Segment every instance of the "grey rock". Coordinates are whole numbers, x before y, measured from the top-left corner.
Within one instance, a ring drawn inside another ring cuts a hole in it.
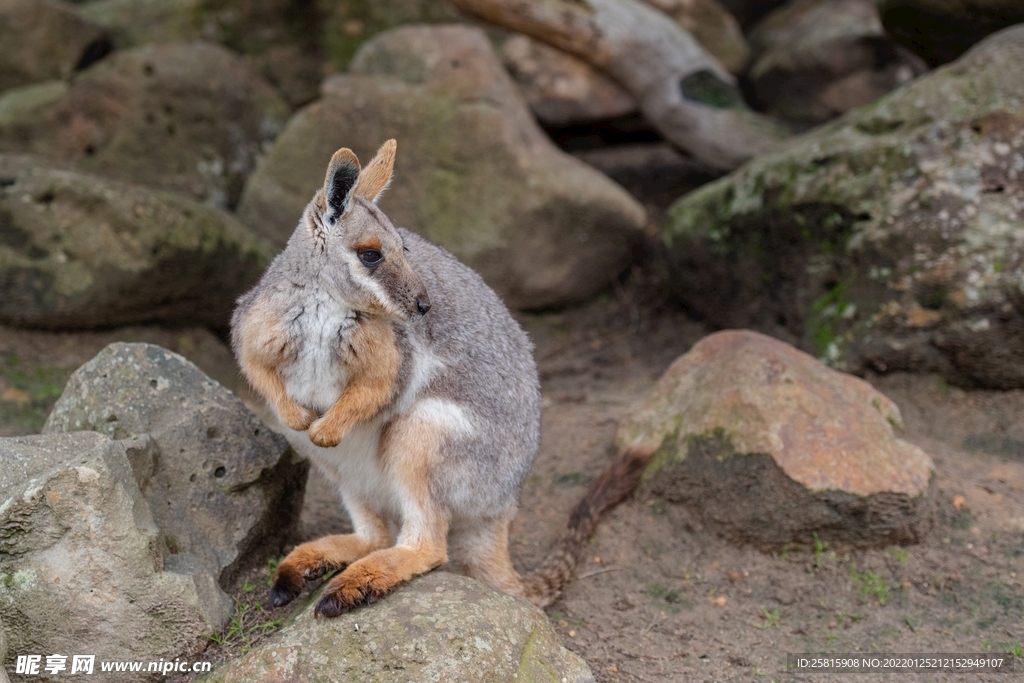
[[[636,104],[631,96],[602,72],[580,59],[521,34],[510,36],[500,45],[500,55],[503,63],[515,81],[534,115],[541,123],[551,126],[562,126],[610,119],[638,113]]]
[[[149,504],[159,532],[159,550],[170,568],[198,577],[208,577],[210,591],[218,591],[251,565],[279,552],[296,527],[309,463],[295,455],[283,438],[269,431],[237,398],[182,357],[152,344],[111,344],[73,374],[43,429],[45,434],[92,429],[117,440],[147,435],[126,452],[139,487]]]
[[[482,30],[461,26],[400,28],[381,34],[364,45],[353,62],[350,74],[334,76],[323,84],[324,98],[295,114],[247,184],[238,216],[258,233],[282,246],[291,235],[306,204],[323,181],[323,169],[334,149],[350,147],[365,161],[388,138],[398,139],[395,179],[380,205],[396,225],[410,228],[444,247],[480,273],[511,307],[534,308],[562,305],[595,294],[632,261],[632,246],[645,222],[644,209],[619,186],[595,170],[559,151],[537,126]]]
[[[373,680],[382,683],[424,683],[440,681],[478,681],[518,683],[587,683],[595,679],[584,661],[561,645],[550,620],[540,609],[467,578],[436,571],[416,579],[375,605],[328,620],[315,620],[311,606],[271,638],[260,644],[240,659],[223,665],[201,680],[207,683],[298,681],[309,683],[334,683],[338,681]]]
[[[896,436],[903,423],[897,406],[862,380],[834,371],[799,350],[762,334],[742,330],[720,332],[706,337],[668,368],[651,394],[633,410],[616,437],[620,446],[650,443],[660,445],[643,478],[649,495],[691,507],[706,525],[735,540],[773,549],[791,543],[810,544],[816,532],[822,540],[863,546],[917,542],[934,522],[930,494],[935,466],[927,453]]]
[[[688,306],[718,327],[751,327],[793,343],[850,372],[899,370],[939,372],[953,382],[999,388],[1024,388],[1024,211],[1024,82],[1016,73],[1024,57],[1024,27],[1014,27],[988,38],[955,63],[917,79],[884,98],[790,142],[782,149],[755,159],[741,169],[682,198],[670,208],[663,232],[675,291]]]
[[[52,159],[74,163],[79,170],[183,194],[221,208],[233,207],[263,145],[272,140],[288,115],[288,107],[272,87],[236,55],[217,45],[200,42],[140,46],[117,52],[76,75],[66,93],[58,100],[33,109],[16,119],[0,119],[0,151],[37,154]]]
[[[740,73],[749,58],[749,49],[736,18],[716,0],[642,0],[675,20],[681,27],[687,31],[724,67],[731,73]]]
[[[924,72],[927,68],[923,61],[886,35],[873,0],[795,0],[767,16],[750,34],[750,45],[753,52],[746,74],[748,92],[755,106],[772,114],[808,126],[825,121],[855,108],[868,104]]]
[[[73,7],[66,3],[49,0],[0,0],[0,91],[15,87],[52,79],[67,79],[77,69],[83,68],[110,52],[112,45],[109,37],[101,27],[87,20]]]
[[[0,154],[0,318],[0,322],[16,326],[56,329],[101,327],[154,321],[226,327],[236,297],[255,282],[276,251],[227,213],[177,195],[82,174],[37,157]]]
[[[10,670],[17,654],[95,654],[98,660],[136,660],[142,652],[152,660],[195,654],[204,634],[220,628],[231,615],[231,599],[202,578],[165,567],[159,545],[159,534],[148,505],[135,482],[126,452],[130,442],[115,441],[94,432],[0,438],[0,459],[6,465],[0,473],[0,630],[0,642],[6,637],[8,651],[2,662]],[[103,680],[118,682],[138,681],[139,674],[108,674]]]

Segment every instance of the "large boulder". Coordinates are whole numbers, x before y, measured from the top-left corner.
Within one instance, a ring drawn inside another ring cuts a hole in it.
[[[30,153],[75,164],[82,171],[180,193],[221,208],[233,207],[263,145],[272,139],[288,115],[288,107],[272,87],[250,69],[240,57],[217,45],[196,42],[145,46],[117,52],[77,75],[65,95],[36,108],[23,108],[21,116],[0,119],[0,151]]]
[[[816,532],[821,539],[859,545],[916,542],[931,525],[931,508],[927,497],[934,469],[930,456],[893,433],[903,427],[897,406],[862,380],[836,372],[802,352],[778,340],[750,331],[723,331],[705,338],[668,368],[649,397],[626,419],[617,438],[621,446],[647,442],[661,444],[645,474],[646,490],[665,500],[690,506],[707,525],[736,540],[773,548],[789,543],[809,544]]]
[[[203,634],[220,629],[231,615],[232,603],[207,573],[195,571],[186,566],[172,566],[147,502],[140,491],[130,462],[145,439],[114,441],[98,433],[78,432],[0,439],[0,569],[0,643],[7,637],[7,653],[0,665],[12,671],[16,655],[93,654],[100,661],[169,658],[196,655],[204,642]],[[103,680],[120,683],[139,680],[138,674],[104,674]]]
[[[924,62],[885,34],[873,0],[795,0],[767,16],[750,34],[750,43],[753,55],[745,75],[747,90],[755,106],[772,114],[805,125],[818,124],[853,109],[870,103],[925,71]]]
[[[0,0],[0,91],[45,80],[70,77],[75,70],[83,68],[103,57],[112,50],[111,41],[103,29],[84,18],[70,5],[52,0]]]
[[[686,30],[723,66],[732,73],[739,73],[745,65],[749,56],[749,49],[736,18],[716,0],[642,0],[647,4],[651,5],[674,19],[680,26]]]
[[[159,530],[159,545],[167,564],[203,573],[225,587],[241,572],[279,552],[295,530],[302,503],[308,462],[297,457],[281,437],[269,431],[235,396],[182,357],[152,344],[111,344],[73,374],[44,427],[43,434],[88,430],[100,432],[117,440],[145,434],[152,444],[132,457],[132,469]]]
[[[57,329],[90,328],[155,321],[226,327],[235,298],[258,278],[276,250],[225,212],[172,194],[74,172],[36,157],[0,154],[0,307],[0,322],[17,326]]]
[[[216,42],[244,56],[248,62],[274,85],[293,106],[300,106],[314,99],[325,67],[332,70],[344,70],[361,43],[375,34],[403,24],[458,21],[458,14],[446,0],[378,0],[353,2],[348,0],[233,0],[95,0],[84,5],[81,10],[84,15],[110,31],[121,48],[149,43],[203,39]]]
[[[510,36],[500,45],[500,54],[502,61],[520,89],[533,114],[542,124],[553,127],[607,120],[639,113],[633,97],[602,72],[576,57],[521,34]]]
[[[780,151],[759,157],[729,176],[689,194],[671,207],[663,230],[676,294],[692,309],[720,327],[753,327],[795,343],[845,370],[902,370],[942,372],[949,380],[999,388],[1024,388],[1024,182],[1024,83],[1015,70],[1024,58],[1024,26],[993,36],[952,65],[914,81],[876,103],[799,138]]]
[[[476,270],[512,307],[535,308],[564,304],[594,294],[631,261],[631,245],[645,222],[644,209],[620,187],[593,169],[557,150],[536,124],[481,30],[462,26],[400,28],[378,36],[363,46],[353,62],[351,74],[332,77],[323,85],[324,98],[295,115],[248,182],[238,216],[259,233],[278,244],[285,244],[313,193],[323,184],[323,172],[334,149],[350,146],[365,162],[384,139],[396,138],[399,145],[393,185],[380,204],[396,225],[408,227],[439,243]]]
[[[882,22],[889,33],[934,66],[953,61],[975,44],[992,33],[1024,21],[1024,4],[1017,0],[877,0]]]
[[[425,683],[437,681],[487,681],[493,683],[587,683],[595,679],[584,661],[561,645],[549,618],[538,608],[467,578],[436,571],[415,579],[375,605],[328,620],[315,620],[310,607],[279,632],[241,658],[223,665],[202,679],[206,683],[271,683],[279,681],[302,681],[306,683],[334,683],[338,681],[372,680],[382,683]]]

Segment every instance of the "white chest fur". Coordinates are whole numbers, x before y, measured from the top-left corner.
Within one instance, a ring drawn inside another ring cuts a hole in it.
[[[321,290],[306,299],[302,307],[288,312],[291,330],[296,343],[296,357],[294,362],[280,370],[288,395],[302,405],[322,413],[336,402],[347,382],[347,378],[343,361],[349,347],[344,337],[355,329],[356,313],[340,304],[326,293]]]

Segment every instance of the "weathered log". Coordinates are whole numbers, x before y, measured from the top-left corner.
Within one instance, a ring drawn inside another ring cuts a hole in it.
[[[670,18],[638,0],[448,0],[461,11],[492,24],[523,33],[574,55],[603,70],[632,94],[645,117],[668,140],[708,165],[723,170],[732,170],[751,157],[768,151],[787,135],[777,123],[747,109],[733,78],[696,40]]]

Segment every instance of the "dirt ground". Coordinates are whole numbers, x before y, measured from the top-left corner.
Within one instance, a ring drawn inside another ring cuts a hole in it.
[[[642,494],[617,507],[600,525],[574,583],[548,611],[568,647],[588,660],[598,681],[848,681],[845,674],[794,675],[786,671],[786,653],[1021,653],[1024,625],[1024,392],[963,391],[931,376],[892,375],[867,378],[902,408],[907,438],[931,453],[938,467],[934,493],[937,523],[921,545],[863,551],[818,544],[768,553],[729,544],[700,525],[688,511]],[[521,572],[537,566],[558,535],[587,482],[611,460],[616,426],[631,404],[645,396],[666,366],[709,330],[667,305],[644,300],[645,285],[637,274],[603,298],[573,311],[519,318],[536,343],[544,397],[542,446],[524,486],[512,537],[512,556]],[[226,348],[205,330],[136,329],[76,335],[0,330],[0,435],[37,431],[69,371],[114,339],[149,340],[178,350],[229,386],[244,393]],[[287,611],[265,609],[267,569],[261,566],[235,588],[243,617],[227,632],[224,646],[212,641],[202,657],[217,660],[253,645],[265,632],[259,626],[284,615]],[[308,489],[299,541],[348,529],[348,523],[332,491],[314,471]],[[936,681],[964,679],[952,674],[877,674],[866,680]],[[1013,677],[975,674],[969,680],[1002,681]]]

